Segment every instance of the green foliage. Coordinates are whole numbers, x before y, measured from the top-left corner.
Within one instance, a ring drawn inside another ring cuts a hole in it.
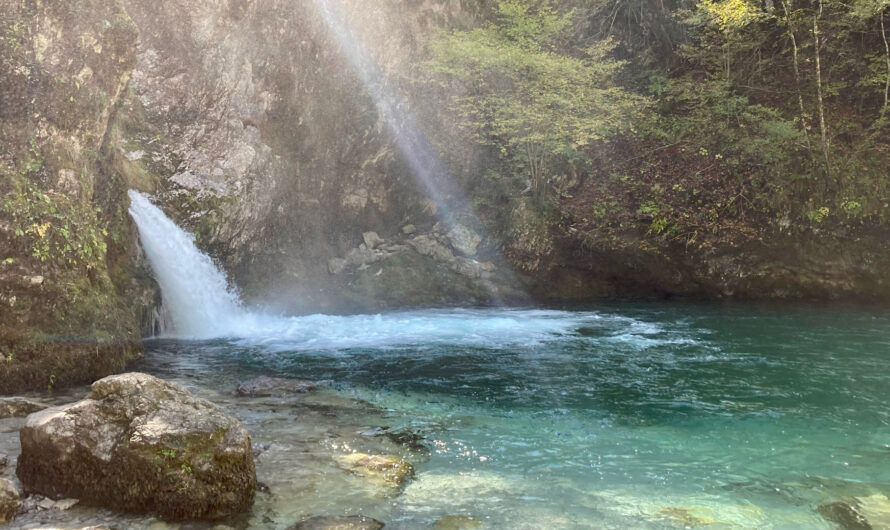
[[[0,214],[12,221],[17,242],[29,255],[43,263],[60,267],[82,267],[88,271],[103,267],[107,248],[106,237],[108,232],[99,218],[99,212],[87,204],[59,193],[46,192],[29,184],[16,192],[9,194],[0,201]]]
[[[443,35],[431,45],[432,59],[428,66],[435,80],[452,91],[452,107],[467,119],[471,132],[479,142],[494,147],[512,170],[527,177],[529,189],[539,201],[550,197],[556,173],[576,173],[588,160],[596,143],[620,135],[632,133],[646,99],[617,86],[616,78],[624,63],[608,57],[615,45],[607,39],[579,49],[566,48],[565,42],[571,38],[569,32],[576,15],[575,11],[560,13],[549,1],[502,0],[496,3],[492,21],[479,28]]]

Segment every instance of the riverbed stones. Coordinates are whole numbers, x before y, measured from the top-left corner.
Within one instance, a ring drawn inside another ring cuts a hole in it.
[[[449,515],[441,518],[436,521],[433,526],[433,530],[479,530],[485,528],[484,522],[469,516],[463,515]]]
[[[414,475],[414,470],[411,464],[393,455],[372,455],[359,452],[334,456],[335,460],[340,467],[352,473],[366,478],[372,483],[376,485],[391,488],[399,488]]]
[[[10,397],[6,398],[0,398],[0,419],[16,417],[23,417],[46,408],[46,406],[21,397]]]
[[[20,433],[22,452],[18,461],[17,474],[28,492],[37,492],[54,498],[74,497],[87,504],[136,513],[151,513],[173,520],[221,518],[249,509],[257,488],[250,436],[238,421],[208,401],[194,397],[182,387],[142,373],[130,373],[105,378],[93,383],[89,398],[70,405],[50,408],[31,415]]]
[[[318,387],[314,382],[300,379],[292,379],[261,376],[241,383],[236,389],[237,396],[254,397],[281,397],[296,394],[303,394],[314,390]]]
[[[21,504],[21,494],[12,482],[6,479],[0,479],[0,524],[4,524],[13,520],[19,511]]]
[[[317,516],[306,519],[295,524],[288,528],[288,530],[380,530],[386,525],[382,522],[369,517],[357,516]]]

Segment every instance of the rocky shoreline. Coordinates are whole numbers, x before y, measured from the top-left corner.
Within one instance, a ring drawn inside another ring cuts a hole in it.
[[[186,371],[167,381],[142,373],[128,373],[99,380],[90,387],[0,399],[0,507],[0,523],[16,529],[122,529],[151,530],[184,529],[378,530],[388,525],[383,507],[400,496],[427,460],[436,443],[425,439],[424,427],[391,426],[389,413],[357,398],[343,397],[331,382],[260,376],[216,388],[215,380],[196,384],[197,374]],[[890,503],[885,496],[858,492],[855,485],[822,481],[818,486],[833,498],[816,509],[826,522],[844,528],[882,528],[890,512]],[[658,507],[648,516],[672,528],[692,528],[721,523],[715,514],[693,507]],[[431,520],[431,529],[446,530],[491,528],[479,514],[453,514]],[[613,499],[617,507],[631,500]],[[633,513],[650,509],[640,504]],[[153,471],[146,474],[145,461]]]
[[[0,522],[21,529],[48,528],[83,529],[116,528],[208,528],[369,529],[383,528],[385,524],[370,516],[313,512],[313,507],[290,507],[292,514],[279,512],[288,495],[282,488],[307,486],[294,481],[289,472],[301,473],[307,469],[293,460],[328,460],[327,472],[359,489],[372,501],[383,502],[399,494],[429,450],[416,437],[389,431],[389,427],[342,420],[355,416],[367,419],[382,413],[366,402],[340,398],[309,381],[263,377],[247,380],[227,392],[229,398],[222,408],[192,394],[182,386],[140,372],[102,378],[91,386],[87,399],[76,400],[87,390],[79,387],[50,396],[0,398],[0,450],[6,453],[0,484]],[[255,443],[235,415],[248,411],[269,421],[290,411],[299,413],[299,441],[280,436],[274,429]],[[455,517],[442,522],[441,528],[477,528],[475,519]],[[324,440],[337,440],[326,453],[304,450]]]

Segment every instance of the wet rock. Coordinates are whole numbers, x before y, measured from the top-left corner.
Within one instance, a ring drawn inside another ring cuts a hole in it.
[[[236,394],[240,396],[257,397],[279,397],[289,395],[306,393],[315,390],[318,386],[313,382],[305,380],[267,377],[262,376],[239,384],[236,390]]]
[[[4,471],[6,467],[8,464],[8,456],[4,455],[0,455],[0,472]]]
[[[347,260],[342,258],[331,258],[328,263],[328,269],[330,274],[335,275],[341,274],[346,268],[348,264]]]
[[[396,488],[401,487],[414,473],[413,465],[392,455],[371,455],[363,453],[351,453],[351,454],[336,456],[335,460],[340,467],[357,475],[367,478],[372,482],[378,485]]]
[[[471,517],[463,515],[451,515],[440,518],[433,524],[433,530],[472,530],[481,529],[485,527],[484,523]]]
[[[386,258],[387,254],[384,252],[359,247],[351,250],[345,256],[347,266],[356,267],[363,267],[380,261]]]
[[[0,398],[0,419],[15,417],[23,417],[46,408],[46,406],[20,397],[11,397],[7,398]]]
[[[448,232],[447,236],[453,248],[465,256],[473,256],[476,254],[478,247],[482,240],[481,236],[473,230],[466,226],[461,224],[457,224]]]
[[[394,432],[380,432],[374,436],[383,436],[391,440],[391,441],[404,447],[413,453],[424,456],[431,454],[429,448],[423,443],[425,440],[421,434],[409,431],[396,431]]]
[[[269,444],[254,444],[253,446],[252,453],[255,459],[258,457],[267,450],[272,446]]]
[[[818,506],[818,513],[828,520],[838,524],[843,530],[873,530],[865,517],[860,511],[859,506],[854,503],[840,502],[831,503]]]
[[[441,262],[450,263],[455,261],[455,257],[451,251],[437,240],[430,236],[424,235],[420,235],[409,241],[409,243],[419,254],[430,257]]]
[[[6,479],[0,479],[0,524],[8,523],[14,519],[22,505],[21,498],[21,494],[12,482]]]
[[[376,248],[385,241],[375,232],[372,231],[363,233],[363,240],[368,249],[374,249]]]
[[[31,415],[20,433],[22,452],[18,462],[17,474],[28,492],[38,492],[51,497],[76,497],[88,504],[137,513],[153,513],[168,519],[216,519],[246,510],[252,504],[257,486],[250,437],[239,422],[208,401],[194,397],[181,387],[141,373],[127,373],[93,382],[90,398],[67,406],[50,408]]]
[[[316,516],[304,520],[288,528],[288,530],[379,530],[385,527],[383,522],[364,516]]]

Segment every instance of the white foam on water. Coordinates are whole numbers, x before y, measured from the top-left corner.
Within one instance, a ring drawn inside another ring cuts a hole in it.
[[[230,288],[225,276],[195,244],[193,236],[180,228],[142,194],[131,189],[129,211],[138,226],[141,243],[161,288],[165,308],[170,313],[172,328],[166,335],[175,338],[204,340],[218,338],[237,339],[248,344],[261,345],[270,350],[338,350],[356,348],[380,348],[432,344],[453,344],[463,346],[499,347],[511,345],[531,345],[567,337],[583,326],[594,324],[602,318],[599,314],[545,310],[491,309],[459,309],[408,311],[375,315],[282,317],[248,310]]]

